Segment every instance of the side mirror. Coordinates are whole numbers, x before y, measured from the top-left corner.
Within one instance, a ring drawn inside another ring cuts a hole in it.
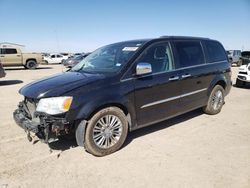
[[[152,68],[151,64],[147,63],[138,63],[136,67],[136,75],[142,75],[152,73]]]

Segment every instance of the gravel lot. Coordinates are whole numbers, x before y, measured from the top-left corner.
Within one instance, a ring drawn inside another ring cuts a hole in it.
[[[36,70],[26,70],[22,68],[10,68],[6,70],[7,76],[0,80],[0,188],[13,187],[155,187],[219,187],[250,188],[250,86],[244,89],[233,87],[220,114],[213,116],[205,115],[199,109],[173,119],[138,130],[130,134],[124,147],[119,151],[106,157],[98,158],[87,153],[74,142],[66,140],[54,143],[51,152],[47,145],[36,141],[32,143],[28,142],[24,131],[15,124],[12,117],[12,113],[22,98],[17,91],[24,85],[30,82],[62,71],[62,65],[42,65]],[[238,67],[233,67],[233,81],[234,83]]]

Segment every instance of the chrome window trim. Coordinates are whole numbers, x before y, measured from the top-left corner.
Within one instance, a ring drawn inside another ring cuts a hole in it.
[[[224,60],[211,62],[206,64],[210,65],[208,64],[214,64],[219,63],[228,62],[226,59]]]
[[[194,91],[184,94],[176,96],[161,100],[149,103],[144,105],[140,107],[141,109],[152,106],[167,102],[178,99],[188,96],[204,91],[208,90],[206,89],[208,88],[204,88],[199,90]]]
[[[164,73],[170,72],[177,71],[185,69],[198,67],[212,64],[223,63],[228,61],[226,60],[221,60],[223,61],[219,61],[208,63],[197,65],[185,67],[180,68],[167,71],[157,72],[159,73],[154,73],[138,77],[141,78],[149,76],[152,76]],[[138,79],[135,77],[130,77],[132,78],[122,79],[121,82],[130,80],[134,79]]]

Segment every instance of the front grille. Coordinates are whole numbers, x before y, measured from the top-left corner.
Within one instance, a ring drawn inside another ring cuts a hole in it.
[[[239,72],[239,74],[243,74],[247,75],[247,72]]]

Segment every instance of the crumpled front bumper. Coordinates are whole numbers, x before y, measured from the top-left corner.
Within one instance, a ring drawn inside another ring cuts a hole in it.
[[[38,128],[39,124],[33,122],[29,119],[26,117],[25,116],[23,112],[20,110],[18,109],[14,111],[13,115],[14,119],[17,124],[18,125],[26,131],[30,131],[34,133],[38,133],[39,132]]]
[[[16,123],[23,129],[24,129],[27,134],[29,141],[33,140],[30,136],[30,132],[34,133],[40,140],[46,143],[49,143],[57,140],[57,137],[61,135],[68,134],[70,131],[70,127],[71,129],[69,122],[67,122],[65,118],[61,117],[54,117],[43,113],[39,113],[35,112],[31,116],[28,111],[29,111],[25,102],[20,102],[18,109],[13,112],[13,117]]]

